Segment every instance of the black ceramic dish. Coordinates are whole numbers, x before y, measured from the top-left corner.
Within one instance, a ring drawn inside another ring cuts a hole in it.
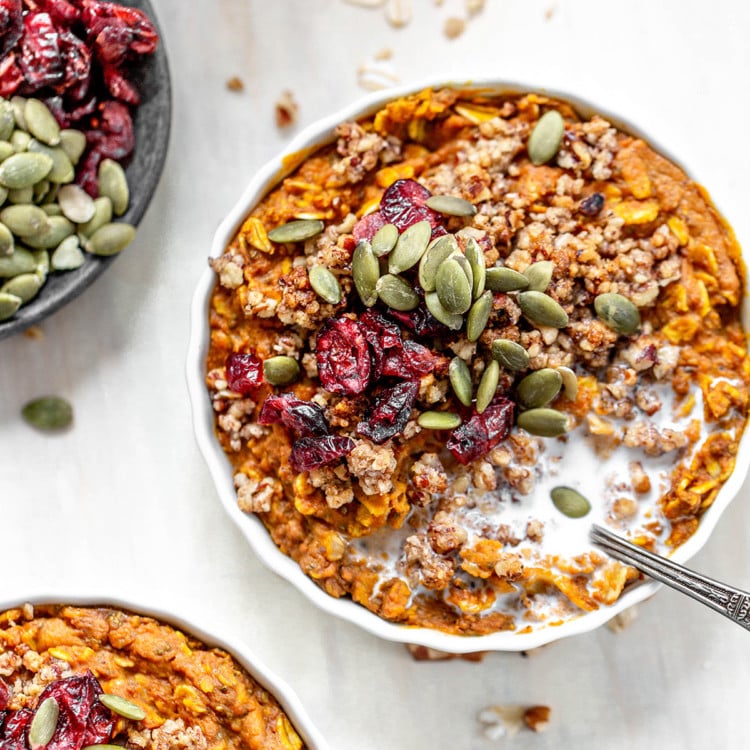
[[[155,53],[144,60],[138,70],[139,74],[135,81],[143,99],[134,116],[135,146],[133,157],[125,169],[130,189],[130,204],[127,211],[119,220],[137,225],[143,216],[157,187],[166,156],[171,118],[171,85],[163,35],[150,0],[133,0],[122,4],[139,8],[147,13],[159,31],[160,41]],[[79,295],[107,269],[117,256],[101,257],[87,254],[84,265],[73,271],[51,273],[36,297],[18,310],[13,317],[0,323],[0,340],[39,322]]]

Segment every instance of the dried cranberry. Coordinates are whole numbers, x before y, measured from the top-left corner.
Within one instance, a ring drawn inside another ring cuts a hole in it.
[[[375,310],[368,310],[359,318],[366,338],[372,349],[373,361],[373,369],[372,378],[376,381],[383,373],[383,364],[387,351],[394,348],[400,351],[403,347],[403,342],[401,332],[398,326]]]
[[[24,19],[24,32],[20,41],[21,54],[19,63],[25,79],[32,91],[48,86],[57,84],[62,80],[64,72],[59,41],[59,32],[53,23],[49,13],[43,12],[28,12]]]
[[[0,750],[27,750],[27,745],[25,740],[25,736],[35,713],[30,709],[25,708],[17,711],[10,711],[6,716],[4,725],[2,726],[3,732],[0,741]]]
[[[87,141],[104,157],[117,160],[121,160],[132,153],[135,143],[132,119],[128,108],[120,102],[108,101],[98,106],[99,115],[93,122],[95,129],[86,131]]]
[[[122,101],[134,106],[140,105],[140,94],[136,88],[125,76],[120,69],[115,66],[105,64],[103,67],[103,77],[104,83],[110,93],[114,98]]]
[[[0,57],[4,56],[13,48],[20,38],[23,32],[23,19],[22,14],[23,10],[21,0],[0,0]]]
[[[579,211],[589,217],[593,217],[599,214],[603,207],[605,202],[605,199],[603,193],[595,192],[583,199],[579,205]]]
[[[80,11],[73,5],[65,0],[23,0],[30,10],[36,10],[48,12],[56,25],[64,28],[68,28],[74,24],[80,17]]]
[[[351,438],[344,436],[329,436],[307,437],[301,438],[294,443],[290,456],[290,464],[295,471],[307,471],[333,462],[351,452],[355,446],[355,441]]]
[[[382,365],[382,375],[407,379],[418,379],[434,370],[442,358],[426,347],[414,341],[407,340],[403,342],[403,348],[390,350],[384,358]]]
[[[398,434],[402,433],[408,421],[419,390],[419,384],[413,381],[406,381],[384,390],[379,394],[365,420],[359,424],[356,429],[357,433],[366,437],[375,443],[381,444]]]
[[[68,101],[79,102],[86,98],[89,91],[91,76],[91,54],[86,44],[68,30],[60,33],[59,38],[61,54],[63,60],[64,70],[62,82],[56,87],[59,94],[65,92]]]
[[[443,235],[445,231],[442,227],[442,215],[426,206],[425,202],[431,195],[430,191],[415,180],[409,179],[400,179],[391,184],[385,191],[381,199],[380,212],[386,222],[394,224],[400,232],[419,221],[427,220],[433,228],[433,237],[436,236],[435,229],[439,228],[443,230],[438,233]]]
[[[146,14],[137,9],[99,0],[83,0],[80,4],[83,11],[82,20],[87,32],[88,39],[94,48],[97,58],[103,63],[117,65],[141,55],[154,53],[158,43],[158,35],[154,26]]]
[[[444,335],[448,328],[441,323],[422,305],[411,311],[399,311],[388,309],[388,315],[396,320],[405,328],[418,336],[426,336]]]
[[[99,195],[98,182],[98,167],[103,157],[99,151],[92,149],[87,153],[79,164],[77,168],[76,178],[75,182],[88,193],[91,197],[95,198]]]
[[[258,419],[259,424],[264,425],[279,423],[294,431],[302,437],[329,435],[329,427],[322,408],[316,404],[298,399],[291,392],[282,394],[269,396],[265,401],[261,409]]]
[[[357,321],[346,318],[328,319],[318,334],[316,352],[318,370],[321,383],[325,389],[332,393],[356,395],[362,393],[370,382],[372,362],[363,326]]]
[[[454,430],[447,441],[446,446],[461,464],[467,464],[490,451],[509,435],[512,426],[514,411],[514,403],[505,397],[499,396],[480,414],[476,413],[466,422]]]
[[[374,212],[363,217],[356,223],[352,231],[354,237],[356,241],[366,240],[370,242],[379,229],[387,223],[381,212]]]
[[[11,52],[2,59],[0,59],[0,96],[8,98],[15,94],[20,86],[24,81],[23,74],[17,63],[15,54]]]
[[[263,362],[253,353],[232,353],[227,358],[225,363],[226,379],[230,390],[246,396],[263,384]]]

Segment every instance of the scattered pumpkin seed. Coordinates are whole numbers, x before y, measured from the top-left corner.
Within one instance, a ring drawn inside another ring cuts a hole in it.
[[[487,289],[504,293],[526,289],[529,283],[527,278],[521,273],[510,268],[509,267],[493,267],[486,270],[486,279],[485,284]]]
[[[398,276],[390,274],[385,274],[379,278],[376,284],[376,291],[380,300],[392,309],[400,311],[408,311],[417,307],[419,303],[419,297],[415,291],[406,280]]]
[[[535,165],[542,165],[551,160],[558,152],[564,132],[564,121],[558,110],[548,110],[537,122],[532,131],[528,141],[527,148],[530,160]]]
[[[518,383],[517,392],[519,400],[523,406],[530,409],[546,406],[558,395],[562,386],[562,376],[556,369],[544,368],[535,371],[526,376]]]
[[[22,416],[28,423],[40,430],[58,430],[68,427],[73,421],[73,410],[71,405],[66,399],[55,396],[44,396],[28,402],[22,409]]]
[[[111,159],[103,159],[99,166],[98,172],[99,188],[99,194],[111,198],[114,213],[117,217],[123,215],[127,209],[129,201],[129,188],[124,170],[119,163]],[[319,222],[321,226],[322,232],[322,222]]]
[[[17,237],[28,237],[40,234],[47,230],[49,222],[47,215],[42,208],[29,204],[22,204],[4,207],[0,213],[0,222],[4,223]]]
[[[46,746],[52,738],[56,730],[59,716],[59,706],[54,697],[48,697],[40,704],[36,710],[29,726],[28,735],[28,740],[31,750],[40,750]]]
[[[135,237],[135,228],[131,225],[123,222],[104,224],[92,234],[84,243],[84,250],[94,255],[107,256],[113,255],[119,253],[128,245],[132,242]]]
[[[452,216],[467,217],[475,215],[477,211],[476,207],[468,201],[459,197],[447,195],[433,195],[425,201],[425,205],[433,210],[445,215]]]
[[[6,140],[0,140],[0,163],[6,159],[16,153],[12,145]]]
[[[69,184],[62,187],[58,190],[57,200],[63,214],[71,221],[77,224],[82,224],[88,222],[93,218],[95,211],[95,206],[94,201],[85,190],[74,184]]]
[[[492,359],[487,365],[482,375],[477,389],[476,406],[476,411],[480,414],[484,412],[494,398],[499,382],[500,367],[497,361]]]
[[[24,117],[27,131],[37,139],[50,146],[57,146],[60,142],[60,128],[55,118],[47,106],[40,100],[35,98],[31,98],[26,101],[24,109]]]
[[[431,292],[435,291],[437,272],[442,263],[455,253],[459,252],[457,243],[454,235],[448,234],[438,238],[430,244],[420,260],[418,273],[418,277],[420,285],[425,292]]]
[[[425,303],[428,310],[438,321],[452,330],[460,330],[463,324],[463,316],[460,314],[451,313],[444,308],[436,292],[427,292],[425,295]]]
[[[72,129],[62,129],[60,132],[60,145],[72,163],[76,166],[86,147],[86,139],[85,134],[80,131]]]
[[[19,95],[15,95],[11,97],[10,102],[14,115],[16,127],[24,131],[28,130],[24,115],[26,103],[26,98]]]
[[[411,268],[418,263],[424,254],[430,241],[432,229],[430,224],[427,220],[414,223],[401,233],[395,246],[388,257],[388,269],[391,274],[399,274]]]
[[[572,488],[564,486],[560,486],[552,489],[550,493],[553,504],[562,514],[570,518],[580,518],[585,516],[591,511],[591,503],[580,493]]]
[[[36,263],[33,255],[29,250],[20,246],[16,245],[12,254],[0,256],[0,278],[11,278],[23,273],[29,273],[34,271],[36,267]]]
[[[50,262],[52,270],[59,271],[64,271],[73,270],[83,265],[85,261],[85,257],[80,248],[79,239],[76,235],[71,235],[63,240],[51,255]]]
[[[352,258],[352,275],[355,286],[362,302],[367,308],[374,305],[378,298],[376,291],[376,285],[380,275],[380,266],[377,258],[370,243],[364,240],[359,242],[354,251]]]
[[[113,217],[112,204],[111,200],[105,196],[101,196],[94,199],[95,212],[91,220],[83,224],[78,226],[78,232],[82,235],[88,237],[92,236],[99,228],[111,222]]]
[[[621,295],[614,293],[605,293],[597,296],[594,302],[595,309],[598,316],[605,324],[619,334],[630,335],[636,332],[639,328],[641,323],[639,310],[633,302]]]
[[[51,203],[49,204],[45,204],[41,206],[42,210],[46,213],[48,217],[58,217],[63,216],[63,212],[61,207],[56,203]]]
[[[578,379],[573,370],[565,366],[557,367],[557,371],[560,373],[562,380],[563,391],[566,398],[571,401],[575,401],[577,396],[578,388]]]
[[[51,183],[61,184],[72,182],[75,176],[75,171],[72,163],[64,151],[61,147],[51,147],[33,138],[28,145],[28,152],[45,155],[52,159],[53,166],[46,176]]]
[[[463,314],[469,310],[472,300],[472,290],[471,285],[457,257],[451,257],[442,263],[437,271],[436,282],[436,291],[441,304],[446,311],[453,314]]]
[[[534,408],[520,413],[517,420],[517,425],[531,434],[543,437],[557,437],[566,433],[568,429],[568,415],[550,408]]]
[[[375,233],[372,239],[372,249],[374,254],[378,257],[382,257],[391,252],[396,245],[399,238],[399,233],[397,227],[392,224],[386,224]]]
[[[468,341],[472,342],[477,341],[484,330],[486,326],[493,308],[493,297],[492,292],[488,291],[482,294],[474,303],[470,309],[467,317],[466,326],[466,333]]]
[[[0,293],[0,321],[2,321],[12,317],[22,304],[22,300],[18,297],[12,294]]]
[[[0,223],[0,257],[11,255],[14,249],[14,238],[12,233],[4,224]]]
[[[550,296],[538,291],[525,291],[519,293],[517,300],[523,313],[533,324],[557,328],[562,328],[568,325],[568,316],[564,309],[554,300]]]
[[[316,219],[301,219],[297,220],[293,220],[268,232],[268,239],[277,243],[287,243],[303,241],[314,237],[322,232],[324,228],[323,221]]]
[[[448,372],[449,380],[455,395],[462,404],[466,406],[470,406],[472,401],[472,384],[471,375],[468,367],[464,360],[457,356],[450,361]]]
[[[29,272],[15,276],[4,283],[0,288],[0,293],[13,295],[21,299],[23,305],[35,297],[41,287],[43,282],[43,278],[35,272]]]
[[[53,166],[53,160],[47,154],[23,152],[14,154],[0,163],[0,184],[9,189],[18,189],[32,186],[38,181],[47,177]]]
[[[9,189],[7,195],[8,202],[15,204],[21,204],[32,203],[34,199],[34,187],[28,185],[28,187],[16,189]]]
[[[338,304],[341,300],[341,289],[338,281],[336,277],[326,266],[320,265],[316,265],[309,269],[308,275],[311,287],[323,300],[331,304]]]
[[[103,693],[99,697],[99,701],[113,712],[125,718],[136,721],[141,721],[146,717],[146,713],[144,709],[136,704],[120,696]]]
[[[484,293],[486,284],[486,266],[484,254],[477,242],[473,238],[469,238],[466,243],[465,248],[465,256],[469,263],[472,271],[472,294],[475,301]]]
[[[530,291],[535,291],[544,292],[550,284],[554,268],[554,262],[548,261],[539,261],[530,265],[522,274],[528,279],[529,284],[527,288]]]
[[[29,144],[32,139],[32,137],[24,130],[15,129],[11,135],[9,143],[10,142],[16,153],[21,153],[26,152]]]
[[[276,356],[266,359],[263,364],[264,376],[266,381],[272,385],[278,386],[285,385],[292,383],[299,377],[300,370],[298,362],[294,359],[288,356]]]
[[[519,344],[513,341],[506,339],[496,339],[492,344],[492,356],[505,368],[512,371],[520,371],[529,367],[530,359],[527,351]]]
[[[426,429],[437,430],[453,430],[461,424],[461,419],[459,415],[454,413],[441,411],[427,411],[421,413],[417,419],[417,423],[422,427]]]
[[[24,242],[31,248],[39,249],[40,248],[50,249],[58,246],[62,240],[71,235],[75,229],[73,223],[63,216],[50,216],[48,219],[48,225],[46,230],[29,237],[24,238]]]
[[[15,127],[15,118],[12,105],[8,100],[2,99],[0,102],[0,141],[7,141]]]

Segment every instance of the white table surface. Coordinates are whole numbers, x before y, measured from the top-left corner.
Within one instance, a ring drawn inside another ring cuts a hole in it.
[[[414,0],[414,20],[399,31],[386,24],[383,14],[334,0],[154,0],[170,59],[174,92],[172,135],[164,176],[135,242],[94,286],[42,325],[43,340],[20,336],[0,342],[0,522],[3,540],[1,596],[15,598],[53,588],[84,594],[91,589],[185,612],[196,611],[205,627],[248,642],[296,691],[332,747],[349,750],[454,748],[480,750],[503,745],[481,738],[475,714],[487,704],[548,704],[553,712],[547,734],[519,733],[514,748],[672,748],[741,747],[746,740],[746,706],[750,680],[750,634],[673,592],[663,591],[639,609],[637,620],[619,635],[605,629],[555,644],[531,655],[491,654],[482,662],[414,663],[403,646],[385,642],[323,613],[260,564],[222,510],[194,441],[184,376],[189,302],[216,227],[254,172],[301,127],[360,96],[356,68],[384,47],[393,49],[391,64],[402,83],[438,74],[450,78],[494,75],[571,91],[631,118],[677,155],[684,155],[736,229],[741,242],[750,247],[748,97],[750,6],[731,0],[615,3],[598,0],[491,0],[457,40],[447,41],[440,28],[444,17],[463,13],[462,1]],[[750,485],[746,484],[693,564],[703,572],[750,589]],[[75,405],[75,426],[62,435],[40,435],[21,421],[19,407],[29,399],[46,393],[63,394]],[[292,91],[300,106],[298,126],[282,133],[274,124],[273,105],[284,88]],[[228,92],[224,82],[234,75],[245,81],[243,93]]]

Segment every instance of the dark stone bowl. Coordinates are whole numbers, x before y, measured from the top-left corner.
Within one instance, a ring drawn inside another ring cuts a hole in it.
[[[133,157],[125,169],[130,189],[130,204],[126,213],[116,220],[137,225],[143,217],[159,181],[166,155],[171,121],[171,83],[163,35],[149,0],[131,0],[122,4],[139,8],[147,13],[159,30],[160,42],[154,55],[146,58],[136,72],[135,82],[142,96],[142,102],[134,115],[135,147]],[[0,323],[0,339],[22,331],[47,317],[80,294],[90,285],[116,260],[117,256],[102,257],[86,254],[85,264],[74,271],[52,272],[36,297],[18,310],[13,317]]]

